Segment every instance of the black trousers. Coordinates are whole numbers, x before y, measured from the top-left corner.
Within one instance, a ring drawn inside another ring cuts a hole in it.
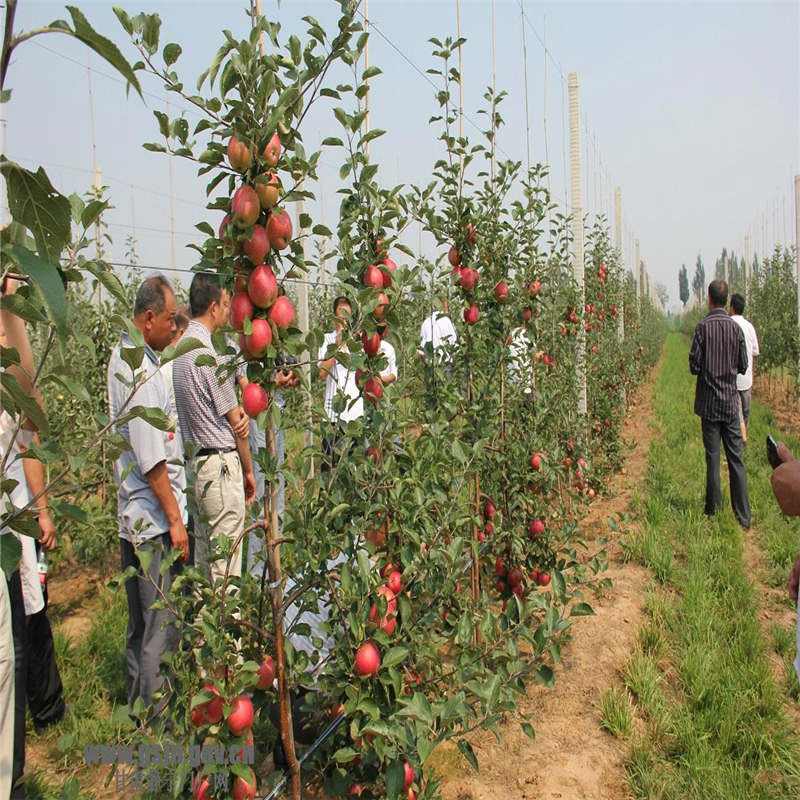
[[[15,665],[14,670],[15,679],[14,684],[15,697],[14,712],[14,731],[11,800],[23,800],[26,796],[25,789],[21,779],[24,771],[25,757],[25,730],[27,697],[26,693],[27,671],[27,639],[26,620],[20,575],[17,569],[7,580],[10,603]]]
[[[48,603],[48,593],[46,583],[43,588],[45,607],[37,613],[27,617],[27,694],[28,706],[35,728],[39,731],[61,720],[65,711],[63,688],[57,664],[51,626],[47,615]]]
[[[742,459],[743,443],[738,419],[734,418],[726,421],[713,421],[702,419],[702,431],[706,460],[706,485],[705,514],[712,515],[722,507],[722,497],[720,475],[720,442],[724,446],[729,472],[731,502],[734,514],[740,525],[749,529],[751,522],[751,512],[748,494],[746,470]]]

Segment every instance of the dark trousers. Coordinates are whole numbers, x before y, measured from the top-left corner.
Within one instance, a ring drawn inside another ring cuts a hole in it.
[[[22,783],[25,761],[25,731],[27,698],[26,693],[27,671],[27,639],[26,620],[21,580],[19,571],[15,571],[8,579],[7,584],[9,593],[14,651],[14,689],[15,693],[14,716],[14,731],[11,800],[24,800],[26,793]]]
[[[27,617],[27,695],[28,705],[35,728],[39,731],[62,720],[65,710],[63,688],[57,664],[51,626],[47,615],[48,601],[47,583],[43,586],[44,608],[37,613]]]
[[[161,575],[161,567],[164,557],[172,547],[168,532],[150,539],[139,546],[140,551],[145,548],[152,554],[146,575],[142,569],[135,547],[128,540],[120,539],[122,570],[132,566],[136,568],[137,575],[126,580],[125,585],[128,608],[128,624],[126,638],[127,680],[129,709],[132,710],[136,699],[141,698],[147,708],[152,704],[153,694],[162,686],[161,662],[164,655],[176,647],[178,634],[172,613],[166,609],[153,608],[153,604],[161,598],[157,587],[168,596],[174,578],[181,569],[180,561],[175,562],[165,574]]]
[[[743,442],[738,419],[722,421],[711,421],[702,419],[702,431],[706,460],[706,487],[705,514],[711,515],[717,512],[722,504],[722,497],[720,477],[720,441],[724,447],[729,470],[731,502],[734,514],[741,526],[748,528],[751,523],[751,513],[748,494],[746,470],[742,458]]]
[[[320,472],[325,473],[333,470],[346,450],[352,452],[355,446],[355,442],[350,442],[350,447],[348,448],[347,436],[345,435],[343,427],[338,423],[329,423],[327,431],[323,433],[322,440],[322,457],[320,465]]]

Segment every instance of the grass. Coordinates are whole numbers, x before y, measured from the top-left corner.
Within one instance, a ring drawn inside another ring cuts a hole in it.
[[[755,565],[746,562],[743,534],[728,508],[712,520],[703,517],[704,462],[698,422],[691,411],[692,381],[687,369],[687,343],[676,333],[668,338],[666,358],[655,393],[656,416],[661,432],[651,446],[648,476],[641,503],[643,526],[627,543],[628,554],[652,569],[656,581],[645,602],[647,621],[639,633],[639,642],[625,669],[624,684],[634,699],[635,712],[644,722],[643,732],[633,743],[627,764],[630,783],[636,797],[663,800],[774,800],[800,797],[800,744],[784,709],[792,694],[774,681],[768,651],[771,644],[786,659],[793,658],[793,643],[787,631],[773,632],[769,643],[758,621],[759,598],[751,581]],[[747,456],[755,523],[752,533],[764,551],[771,577],[783,579],[800,543],[797,526],[787,524],[774,507],[762,443],[771,423],[769,411],[755,404]]]
[[[619,738],[626,738],[631,734],[633,723],[632,710],[630,700],[626,692],[616,687],[612,687],[602,695],[600,702],[601,726],[610,733]]]

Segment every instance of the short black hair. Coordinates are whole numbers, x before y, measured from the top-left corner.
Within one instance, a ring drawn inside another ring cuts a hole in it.
[[[190,310],[193,318],[201,316],[206,313],[212,303],[221,301],[223,286],[219,275],[201,272],[195,275],[190,286],[189,299]]]
[[[708,289],[708,295],[712,305],[716,307],[723,307],[727,304],[728,294],[728,285],[726,281],[718,278],[710,283]]]
[[[341,304],[345,303],[352,308],[352,304],[350,300],[347,296],[340,295],[335,298],[333,302],[333,312],[335,316]]]
[[[735,313],[739,315],[743,314],[745,307],[745,299],[742,295],[738,293],[734,293],[730,299],[730,303],[731,307]]]
[[[155,314],[159,314],[163,312],[166,304],[166,291],[172,292],[172,288],[168,280],[161,274],[149,277],[142,282],[137,292],[134,305],[134,317],[151,310]]]

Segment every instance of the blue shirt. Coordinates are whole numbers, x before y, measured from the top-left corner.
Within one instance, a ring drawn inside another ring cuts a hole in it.
[[[186,499],[186,478],[179,436],[158,429],[141,418],[135,418],[114,427],[131,447],[119,456],[114,465],[115,480],[118,487],[118,517],[120,537],[135,543],[169,532],[169,522],[146,477],[147,473],[161,462],[166,461],[169,480],[184,522],[187,522]],[[141,364],[135,375],[139,382],[146,377],[146,382],[138,388],[122,413],[126,412],[137,405],[159,409],[169,417],[173,417],[174,411],[167,384],[161,371],[158,357],[152,349],[146,346]],[[114,347],[108,366],[107,381],[110,418],[115,419],[131,393],[134,374],[131,368],[121,357],[121,349],[135,347],[127,335],[123,335],[120,344]]]

